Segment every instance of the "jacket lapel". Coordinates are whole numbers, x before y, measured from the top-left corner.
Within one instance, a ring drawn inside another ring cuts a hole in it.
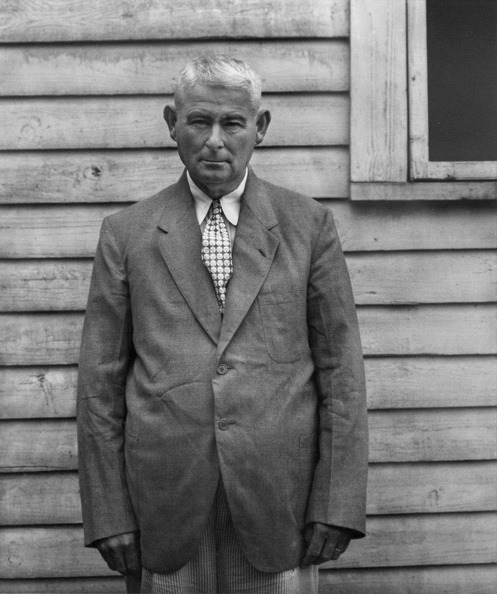
[[[214,342],[218,342],[221,325],[221,318],[213,284],[210,276],[201,259],[201,234],[195,211],[193,198],[190,192],[185,172],[177,183],[166,190],[165,195],[166,204],[158,225],[162,232],[159,239],[159,249],[174,280],[196,318]]]
[[[269,201],[266,188],[260,182],[250,169],[245,191],[243,195],[239,219],[237,227],[233,253],[234,273],[228,284],[225,312],[218,347],[218,357],[221,355],[243,320],[255,299],[269,271],[279,243],[279,237],[274,228],[277,224],[276,218]]]

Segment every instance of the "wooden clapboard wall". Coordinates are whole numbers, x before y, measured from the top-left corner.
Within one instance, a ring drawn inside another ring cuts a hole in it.
[[[320,591],[338,593],[486,594],[494,591],[496,580],[496,365],[495,288],[497,267],[495,205],[483,201],[444,202],[439,187],[423,202],[349,202],[349,146],[350,64],[348,0],[247,0],[225,3],[214,0],[131,0],[47,0],[43,3],[2,2],[0,18],[0,337],[0,467],[0,592],[123,592],[123,581],[108,570],[95,551],[83,549],[77,479],[75,421],[76,359],[93,255],[102,218],[176,180],[182,168],[161,118],[162,107],[170,98],[174,77],[189,58],[206,51],[225,51],[248,60],[262,75],[273,121],[263,146],[254,154],[253,165],[262,178],[314,195],[334,211],[353,281],[366,357],[371,435],[368,538],[353,544],[341,560],[322,567]]]

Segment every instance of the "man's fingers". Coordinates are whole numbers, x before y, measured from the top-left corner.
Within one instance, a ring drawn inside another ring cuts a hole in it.
[[[350,537],[349,533],[342,529],[329,525],[318,523],[307,527],[305,533],[305,539],[308,544],[307,551],[302,563],[303,567],[312,564],[318,565],[330,560],[337,560],[346,550],[350,542]]]
[[[128,533],[103,539],[96,544],[99,551],[111,570],[116,571],[123,575],[132,574],[138,574],[141,570],[139,547],[138,539],[136,533]]]
[[[137,540],[125,548],[124,554],[124,558],[127,570],[127,575],[133,575],[137,577],[141,576],[141,560],[139,546]]]
[[[306,553],[302,562],[302,566],[305,567],[314,563],[321,553],[326,537],[326,532],[320,529],[320,525],[316,523],[312,525],[312,534],[310,531],[306,532],[306,538],[308,545]],[[310,534],[310,539],[308,538]]]

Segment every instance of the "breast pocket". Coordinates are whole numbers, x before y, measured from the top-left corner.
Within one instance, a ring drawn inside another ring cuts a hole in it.
[[[274,361],[284,363],[294,362],[303,356],[309,349],[306,313],[306,292],[301,290],[282,293],[268,293],[259,295],[258,299],[264,334],[266,347],[269,355]]]

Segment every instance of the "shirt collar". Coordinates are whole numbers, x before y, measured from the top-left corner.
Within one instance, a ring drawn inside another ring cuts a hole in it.
[[[242,195],[245,189],[248,173],[248,169],[246,169],[245,176],[240,184],[235,190],[224,196],[220,200],[224,215],[232,225],[236,226],[238,222]],[[212,199],[205,194],[195,183],[187,170],[187,178],[190,189],[194,199],[197,218],[200,225],[204,220],[212,203]]]

